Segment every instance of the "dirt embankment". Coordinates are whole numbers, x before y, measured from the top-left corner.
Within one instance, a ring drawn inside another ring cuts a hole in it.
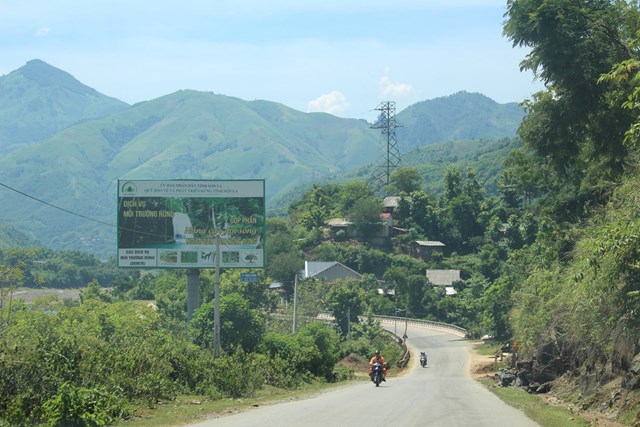
[[[624,408],[637,407],[640,403],[640,394],[635,392],[627,392],[620,389],[620,379],[616,380],[602,387],[602,391],[596,395],[592,396],[582,404],[578,404],[566,402],[561,396],[565,396],[575,392],[580,386],[578,378],[561,377],[553,383],[552,392],[538,395],[546,404],[566,408],[587,421],[593,426],[604,427],[617,427],[640,426],[640,419],[630,424],[624,424],[616,420],[617,416]],[[493,379],[499,366],[503,366],[495,356],[480,354],[476,348],[482,344],[478,342],[471,346],[470,376],[477,380],[484,378]],[[503,362],[508,361],[510,356],[504,353]]]

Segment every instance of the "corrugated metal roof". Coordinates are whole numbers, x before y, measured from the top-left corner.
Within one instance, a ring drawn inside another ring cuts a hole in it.
[[[383,207],[394,208],[398,207],[398,205],[399,197],[395,196],[388,196],[383,199]]]
[[[426,270],[426,276],[430,283],[434,285],[443,286],[449,286],[453,283],[460,280],[460,270]]]
[[[422,246],[431,247],[444,247],[447,246],[443,243],[439,241],[427,241],[417,240],[415,241],[418,245]]]
[[[350,226],[351,222],[345,219],[339,218],[335,218],[327,221],[327,225],[334,227],[345,227]]]
[[[334,261],[330,262],[314,261],[305,261],[305,269],[304,276],[305,278],[320,277],[322,273],[335,267],[338,266],[344,270],[353,273],[354,276],[361,277],[361,274],[350,268],[338,262]]]

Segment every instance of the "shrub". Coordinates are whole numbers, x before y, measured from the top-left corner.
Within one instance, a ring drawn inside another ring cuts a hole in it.
[[[241,347],[232,354],[214,360],[214,380],[216,389],[225,394],[232,397],[245,397],[253,395],[255,391],[263,385],[267,376],[267,366],[265,358],[259,355],[245,353]]]
[[[69,383],[65,383],[60,386],[57,394],[43,404],[40,417],[49,427],[71,427],[100,426],[110,424],[127,413],[123,400],[113,394],[98,388],[90,389],[77,387]]]

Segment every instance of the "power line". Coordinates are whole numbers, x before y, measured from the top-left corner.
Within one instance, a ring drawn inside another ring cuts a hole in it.
[[[82,218],[91,221],[104,225],[115,228],[118,226],[91,218],[86,216],[55,205],[38,198],[30,195],[0,182],[0,186],[4,187],[21,195],[29,198],[38,202],[59,210]]]
[[[0,182],[0,186],[4,187],[21,195],[53,208],[60,210],[64,212],[81,218],[119,230],[134,232],[145,235],[150,236],[160,236],[156,233],[150,233],[125,227],[119,227],[113,224],[101,221],[72,211],[55,205],[16,189],[12,187]]]

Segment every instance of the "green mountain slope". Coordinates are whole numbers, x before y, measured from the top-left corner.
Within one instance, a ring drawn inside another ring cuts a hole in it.
[[[512,138],[516,136],[516,132],[525,114],[524,109],[516,103],[499,104],[487,97],[478,93],[459,92],[449,96],[416,103],[397,114],[398,127],[396,133],[399,146],[401,152],[408,152],[416,148],[437,142],[457,140],[470,140]]]
[[[16,190],[0,188],[0,217],[33,239],[53,248],[89,250],[101,256],[109,256],[115,253],[116,182],[121,179],[266,179],[267,211],[272,213],[282,208],[310,183],[330,179],[351,179],[347,173],[355,170],[354,179],[368,180],[367,174],[381,157],[380,132],[364,120],[339,118],[325,113],[303,113],[270,101],[251,101],[205,92],[185,90],[128,107],[81,84],[67,73],[36,60],[0,79],[0,96],[12,100],[12,106],[0,106],[0,183]],[[449,154],[436,161],[433,154],[422,154],[418,147],[434,142],[431,134],[425,137],[421,133],[426,121],[437,127],[439,139],[447,141],[465,138],[466,143],[457,143],[447,151],[463,158],[484,149],[482,138],[514,137],[518,114],[505,114],[515,106],[502,106],[481,95],[461,92],[453,96],[419,103],[397,115],[405,134],[398,137],[405,165],[417,165],[434,175],[433,182],[440,182],[445,165],[455,160]],[[34,142],[57,129],[62,129],[47,139]],[[488,175],[495,169],[496,163],[487,167]],[[9,140],[7,136],[16,134],[20,138]],[[111,108],[117,112],[105,116]],[[27,129],[24,120],[28,120],[31,129]]]
[[[36,246],[40,244],[33,239],[29,238],[28,236],[21,232],[17,230],[12,226],[6,222],[0,220],[0,249],[4,249],[14,247]]]
[[[117,179],[265,179],[268,199],[320,174],[339,174],[360,164],[371,162],[375,157],[376,135],[365,121],[339,118],[323,113],[305,114],[281,105],[264,101],[247,102],[236,98],[195,91],[182,91],[151,101],[137,104],[122,112],[97,120],[89,120],[65,129],[49,139],[10,153],[0,158],[0,181],[29,195],[80,215],[76,216],[9,191],[0,191],[0,205],[12,207],[2,212],[4,219],[50,246],[67,249],[88,249],[109,256],[115,246],[115,235],[113,227],[87,220],[86,216],[115,226]]]
[[[69,74],[40,60],[31,60],[24,66],[8,74],[0,77],[0,154],[4,153],[51,136],[58,131],[74,123],[87,119],[102,117],[126,109],[128,104],[100,93],[81,83]]]
[[[453,140],[434,143],[417,148],[401,155],[401,166],[411,167],[416,169],[423,178],[422,187],[428,192],[434,195],[440,195],[443,188],[443,181],[446,169],[451,167],[463,170],[471,169],[475,171],[477,180],[482,183],[489,196],[497,193],[497,178],[504,169],[503,162],[507,155],[515,149],[522,146],[518,138],[505,138],[499,140],[487,139],[481,139],[476,141],[466,140]],[[339,182],[360,179],[371,176],[376,165],[369,164],[351,171],[334,181]]]
[[[403,165],[415,167],[424,178],[423,186],[430,194],[439,195],[443,188],[443,178],[448,167],[454,167],[464,171],[468,168],[473,169],[479,182],[483,184],[488,194],[492,195],[497,193],[497,179],[504,169],[503,162],[508,153],[521,146],[520,140],[514,138],[505,138],[498,140],[482,139],[478,141],[461,140],[436,143],[421,147],[409,153],[403,157]]]

